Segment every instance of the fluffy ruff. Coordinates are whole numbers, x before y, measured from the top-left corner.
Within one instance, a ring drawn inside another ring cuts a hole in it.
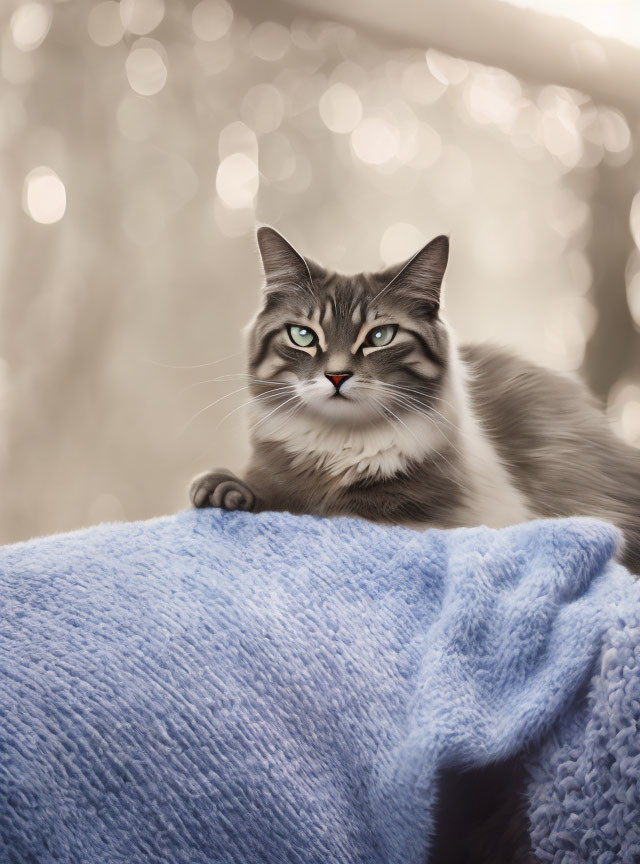
[[[352,520],[204,510],[143,523],[110,525],[3,548],[0,557],[0,862],[178,864],[305,862],[309,864],[412,864],[425,861],[433,834],[438,771],[445,765],[484,765],[532,747],[529,810],[533,848],[543,862],[640,861],[639,652],[640,587],[612,559],[619,539],[611,526],[588,519],[538,521],[497,531],[484,528],[419,533]]]

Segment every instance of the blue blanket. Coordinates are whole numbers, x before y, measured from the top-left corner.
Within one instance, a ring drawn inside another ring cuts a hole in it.
[[[445,766],[486,764],[540,742],[531,763],[530,811],[534,843],[542,861],[640,861],[638,767],[639,662],[638,589],[624,569],[610,561],[619,539],[611,526],[590,520],[539,521],[499,531],[482,528],[420,533],[345,519],[327,520],[270,513],[256,515],[205,510],[142,523],[110,525],[0,549],[0,861],[15,864],[232,864],[366,864],[424,864],[433,833],[438,772]]]

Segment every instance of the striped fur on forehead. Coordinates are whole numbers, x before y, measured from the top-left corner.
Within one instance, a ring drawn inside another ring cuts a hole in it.
[[[314,280],[314,288],[322,309],[321,322],[345,323],[350,321],[354,324],[358,324],[360,314],[365,305],[375,283],[367,274],[360,274],[352,276],[345,276],[335,273],[326,273]]]

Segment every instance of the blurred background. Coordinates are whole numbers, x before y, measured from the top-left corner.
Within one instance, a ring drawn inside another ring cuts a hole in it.
[[[461,340],[497,340],[548,366],[582,374],[604,403],[620,435],[640,446],[640,96],[640,7],[632,0],[349,0],[260,0],[100,0],[3,0],[1,6],[0,131],[0,542],[111,520],[144,518],[186,507],[186,485],[195,472],[217,464],[240,469],[248,451],[244,414],[242,330],[258,306],[261,272],[253,234],[255,219],[276,225],[303,253],[343,272],[374,269],[407,257],[437,233],[450,233],[452,246],[446,285],[446,312]]]

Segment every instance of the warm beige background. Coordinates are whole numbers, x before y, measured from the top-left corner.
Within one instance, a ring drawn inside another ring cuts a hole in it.
[[[598,36],[566,42],[567,57],[576,56],[569,81],[568,61],[525,66],[531,80],[436,51],[425,30],[410,40],[397,25],[386,35],[378,6],[372,25],[331,23],[312,17],[323,3],[196,3],[150,0],[3,3],[0,86],[0,281],[0,540],[7,541],[117,518],[137,519],[185,507],[185,486],[194,472],[214,463],[240,468],[248,450],[243,420],[241,332],[259,300],[260,269],[252,233],[255,218],[275,224],[305,253],[344,271],[375,268],[406,256],[436,233],[450,232],[453,247],[445,300],[449,317],[463,339],[497,339],[544,363],[566,370],[581,369],[608,404],[612,419],[630,442],[640,442],[637,321],[640,313],[640,223],[638,121],[628,87],[610,74],[597,93],[576,89],[586,58],[599,50]],[[527,48],[526,34],[510,7],[504,41]],[[637,50],[608,39],[603,56],[634,63]],[[557,53],[565,31],[558,18],[540,21]],[[413,3],[393,5],[399,22]],[[496,63],[512,61],[496,48]],[[446,50],[456,53],[450,30]]]

